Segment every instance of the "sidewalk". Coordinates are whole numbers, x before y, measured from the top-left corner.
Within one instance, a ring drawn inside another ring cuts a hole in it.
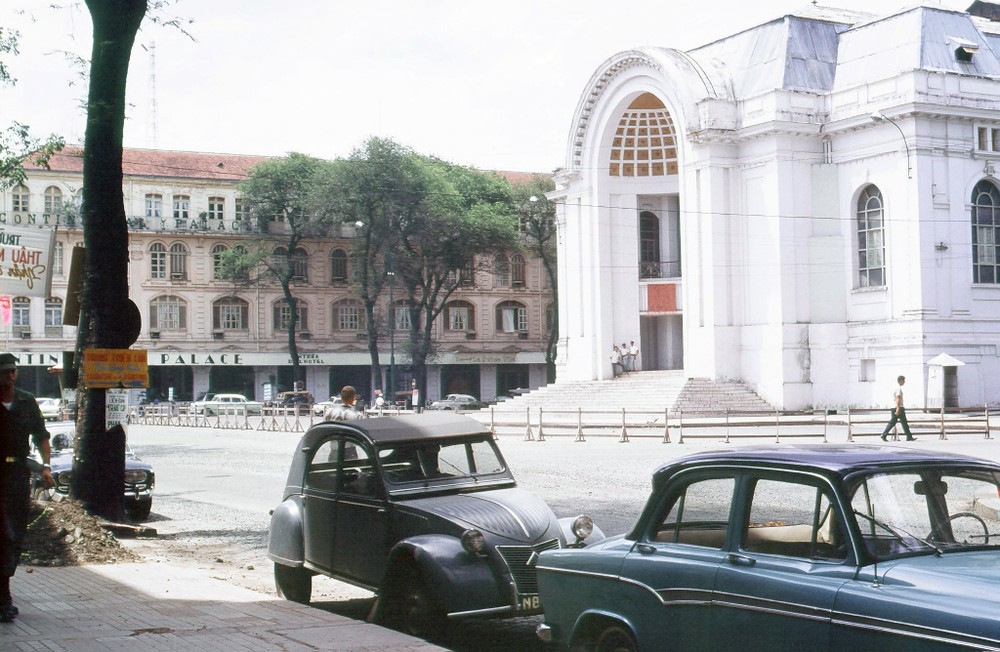
[[[394,650],[427,652],[444,649],[395,631],[245,589],[208,576],[208,572],[156,562],[66,567],[20,567],[12,580],[12,594],[21,614],[11,624],[0,623],[0,650],[96,652],[111,650],[196,650],[200,652],[244,650],[294,652],[312,650]]]

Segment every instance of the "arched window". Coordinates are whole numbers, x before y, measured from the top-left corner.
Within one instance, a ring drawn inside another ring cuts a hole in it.
[[[640,278],[660,278],[660,221],[657,215],[648,211],[642,211],[639,217],[640,252]]]
[[[53,261],[53,274],[57,276],[64,276],[64,243],[60,241],[57,241],[54,246]]]
[[[62,337],[63,311],[63,300],[58,297],[50,297],[46,299],[45,308],[44,321],[46,336],[53,337]]]
[[[276,331],[287,331],[292,318],[292,313],[290,304],[284,299],[280,299],[274,303],[273,314],[273,326]],[[308,330],[308,308],[305,302],[301,299],[296,299],[296,309],[297,317],[295,325],[295,329],[298,331]]]
[[[515,254],[511,256],[510,263],[512,282],[513,287],[526,287],[526,265],[525,258],[520,254]]]
[[[174,243],[170,249],[170,276],[171,280],[187,280],[187,267],[188,251],[186,246],[182,243]]]
[[[152,299],[149,303],[149,330],[179,330],[186,329],[186,303],[181,297],[170,295],[164,295]]]
[[[995,284],[1000,282],[1000,232],[1000,192],[992,182],[982,179],[973,189],[971,210],[974,283]]]
[[[333,303],[332,323],[335,330],[344,331],[362,331],[366,329],[366,321],[364,309],[362,305],[359,301],[351,299],[345,299]]]
[[[150,247],[149,251],[150,255],[150,279],[166,279],[167,259],[165,246],[161,243],[153,243]]]
[[[342,249],[333,249],[330,255],[331,273],[331,282],[334,284],[343,284],[347,282],[348,276],[348,257],[346,252]]]
[[[216,300],[213,304],[213,330],[248,330],[249,326],[248,318],[249,310],[249,303],[237,297],[230,296]]]
[[[886,284],[885,273],[884,218],[882,194],[876,186],[870,185],[863,190],[858,199],[856,212],[858,247],[858,286],[862,288],[869,287],[881,287]]]
[[[634,100],[622,115],[613,138],[610,153],[609,176],[638,177],[677,175],[678,166],[673,122],[670,114],[660,99],[650,93],[643,93]]]
[[[496,282],[496,287],[509,287],[511,279],[510,268],[510,263],[508,257],[502,253],[498,253],[494,259],[494,266]]]
[[[62,193],[61,189],[55,186],[48,186],[44,193],[44,214],[47,216],[56,216],[62,213]]]
[[[463,301],[455,301],[446,305],[445,310],[445,329],[449,331],[475,331],[474,312],[474,307],[471,303]]]
[[[12,209],[13,213],[29,213],[30,205],[29,201],[30,195],[28,188],[22,184],[20,184],[11,189],[12,205]]]
[[[309,256],[305,249],[301,248],[296,248],[293,253],[292,258],[292,277],[299,280],[308,280],[308,266]]]
[[[518,302],[509,301],[498,304],[496,311],[496,329],[498,333],[523,333],[526,335],[528,330],[527,317],[527,311],[524,305]]]
[[[26,297],[14,297],[11,302],[12,314],[12,330],[15,335],[24,335],[26,332],[30,337],[30,299]]]
[[[213,278],[219,280],[223,278],[222,271],[222,257],[229,249],[223,244],[217,244],[212,247],[211,252],[213,264]]]

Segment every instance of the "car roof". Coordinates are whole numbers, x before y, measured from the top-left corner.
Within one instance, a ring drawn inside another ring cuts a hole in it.
[[[673,473],[679,468],[716,463],[731,464],[755,464],[780,467],[805,467],[824,470],[841,476],[875,467],[899,466],[932,463],[943,465],[970,464],[985,464],[1000,470],[1000,465],[980,458],[958,454],[913,448],[856,444],[851,445],[825,444],[786,444],[742,447],[723,451],[706,451],[679,458],[660,466],[653,474],[659,478]]]
[[[476,420],[466,416],[436,412],[417,414],[376,417],[346,421],[324,422],[313,426],[303,437],[303,442],[306,446],[327,435],[330,430],[345,430],[358,433],[375,444],[393,442],[442,439],[460,436],[488,434],[487,428]]]

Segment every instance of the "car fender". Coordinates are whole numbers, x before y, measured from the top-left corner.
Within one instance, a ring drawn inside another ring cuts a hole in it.
[[[559,524],[564,540],[568,546],[573,547],[576,541],[576,537],[572,530],[572,525],[576,517],[564,517],[558,519]],[[585,547],[598,542],[606,538],[606,534],[594,523],[592,534],[583,541],[584,546],[575,546],[578,547]]]
[[[621,614],[598,609],[588,609],[580,614],[573,626],[572,631],[566,643],[571,647],[575,646],[586,647],[594,643],[598,634],[607,627],[616,624],[624,628],[630,632],[634,640],[638,640],[636,629],[630,619]]]
[[[288,498],[272,511],[269,528],[268,557],[276,562],[291,566],[302,566],[304,561],[303,526],[301,496],[296,495]]]
[[[424,582],[444,610],[449,613],[491,608],[513,604],[513,597],[502,592],[496,575],[488,559],[470,554],[462,546],[458,538],[445,535],[419,535],[398,542],[390,552],[386,573],[381,586],[391,588],[395,577],[406,567],[415,566],[419,571]]]

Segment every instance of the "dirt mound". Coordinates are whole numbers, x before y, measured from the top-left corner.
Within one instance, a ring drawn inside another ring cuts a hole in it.
[[[21,555],[21,563],[30,566],[59,566],[93,564],[102,564],[140,561],[139,556],[122,545],[102,520],[87,513],[77,501],[67,499],[59,501],[31,502],[29,524]]]

